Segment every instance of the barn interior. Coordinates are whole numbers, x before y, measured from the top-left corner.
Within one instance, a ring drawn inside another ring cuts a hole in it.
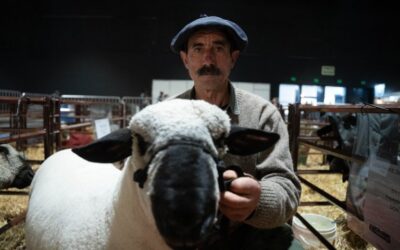
[[[193,84],[179,56],[170,50],[171,39],[186,24],[202,15],[215,15],[232,20],[241,26],[249,38],[248,48],[241,53],[230,77],[232,84],[276,103],[288,128],[290,150],[295,171],[302,183],[301,203],[292,223],[315,229],[315,224],[307,225],[307,215],[322,215],[335,224],[335,235],[326,241],[317,229],[316,248],[327,249],[393,249],[399,244],[400,216],[399,153],[400,75],[398,71],[399,39],[395,31],[398,25],[396,8],[387,1],[368,0],[306,1],[166,1],[74,1],[44,0],[40,1],[6,0],[3,4],[1,17],[0,62],[0,144],[10,144],[22,153],[35,172],[46,158],[62,149],[84,145],[116,129],[127,126],[132,116],[145,107],[189,89]],[[6,188],[0,191],[0,249],[25,249],[24,217],[29,197],[29,186],[22,188]],[[4,155],[0,160],[7,161]]]

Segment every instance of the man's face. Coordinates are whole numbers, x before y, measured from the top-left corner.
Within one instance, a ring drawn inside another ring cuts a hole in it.
[[[221,90],[225,88],[231,71],[239,55],[239,51],[238,50],[231,52],[230,49],[230,43],[222,32],[215,29],[205,29],[196,32],[188,39],[187,48],[187,52],[182,51],[180,52],[181,58],[185,66],[188,70],[190,76],[194,81],[196,89],[197,88],[208,90]]]

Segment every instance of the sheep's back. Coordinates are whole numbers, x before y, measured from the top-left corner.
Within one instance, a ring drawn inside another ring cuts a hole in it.
[[[26,229],[27,245],[29,249],[103,249],[108,234],[106,225],[110,216],[108,216],[115,187],[121,172],[110,164],[104,164],[92,163],[82,159],[69,150],[63,150],[53,155],[45,161],[37,172],[33,181],[26,223]],[[95,239],[88,240],[89,235],[96,235]]]

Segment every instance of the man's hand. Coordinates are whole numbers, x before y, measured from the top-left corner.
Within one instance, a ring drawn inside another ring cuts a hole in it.
[[[221,193],[220,205],[220,209],[223,214],[228,218],[233,221],[237,221],[241,222],[248,218],[251,214],[256,208],[259,201],[261,191],[261,187],[258,181],[250,177],[243,177],[237,178],[236,172],[229,170],[224,173],[224,180],[234,179],[231,184],[230,190]]]

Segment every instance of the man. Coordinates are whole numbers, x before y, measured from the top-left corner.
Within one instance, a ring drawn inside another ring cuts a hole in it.
[[[255,155],[243,157],[234,156],[228,154],[224,160],[227,165],[238,165],[245,171],[246,177],[237,178],[234,171],[226,171],[223,178],[234,179],[229,190],[221,194],[220,211],[234,223],[230,238],[223,241],[211,243],[205,249],[252,249],[242,236],[246,235],[253,239],[255,234],[265,239],[273,238],[278,234],[283,226],[294,214],[298,206],[300,194],[300,184],[293,171],[291,156],[289,150],[287,128],[279,112],[270,102],[248,92],[236,88],[230,83],[229,76],[241,52],[246,48],[248,41],[246,33],[234,22],[214,16],[206,16],[195,20],[185,26],[173,39],[171,43],[171,48],[174,52],[179,54],[190,76],[194,82],[194,87],[175,98],[196,99],[201,99],[218,106],[226,111],[230,117],[232,123],[245,127],[261,129],[280,134],[281,138],[271,150]],[[279,249],[287,249],[290,245],[290,240],[288,245],[280,245]],[[241,239],[237,239],[236,234],[240,234]],[[254,249],[260,246],[253,245]]]

